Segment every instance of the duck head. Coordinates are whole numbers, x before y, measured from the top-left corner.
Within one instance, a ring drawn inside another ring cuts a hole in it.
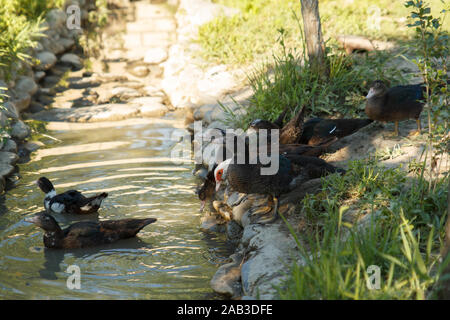
[[[52,216],[45,212],[41,212],[29,218],[26,218],[25,221],[36,225],[43,229],[47,232],[56,232],[61,230],[57,222]]]
[[[385,84],[380,80],[375,80],[371,85],[368,93],[366,97],[368,99],[373,98],[371,97],[378,96],[384,94],[387,90],[387,88]]]
[[[249,129],[253,129],[253,130],[257,131],[260,129],[280,129],[277,125],[269,121],[260,119],[256,119],[250,123]]]
[[[218,165],[214,171],[214,176],[216,183],[216,191],[218,191],[220,187],[221,183],[227,179],[227,173],[229,165],[230,164],[232,159],[227,159]]]
[[[50,181],[50,180],[45,177],[40,177],[36,182],[36,183],[41,190],[46,194],[55,189],[53,185]]]

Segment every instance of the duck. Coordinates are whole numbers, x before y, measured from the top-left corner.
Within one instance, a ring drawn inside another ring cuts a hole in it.
[[[334,119],[312,118],[305,122],[303,133],[299,141],[302,144],[314,146],[320,145],[329,142],[331,137],[339,139],[349,135],[355,132],[373,122],[373,119]]]
[[[96,213],[99,209],[103,200],[109,195],[104,192],[91,197],[86,197],[80,192],[76,190],[69,190],[57,195],[53,185],[49,179],[45,177],[40,177],[36,182],[41,191],[45,193],[44,202],[44,208],[50,213],[54,213],[85,214]]]
[[[45,211],[44,211],[24,220],[27,222],[32,223],[38,226],[44,230],[43,241],[46,248],[57,249],[72,249],[90,247],[100,245],[113,243],[121,239],[125,239],[135,237],[138,232],[146,226],[157,221],[157,218],[131,219],[108,220],[102,221],[84,221],[74,223],[62,230],[56,219]]]
[[[249,126],[249,129],[256,131],[263,129],[269,130],[267,135],[270,135],[270,129],[279,129],[279,144],[294,144],[298,143],[303,131],[303,127],[304,113],[305,108],[303,106],[297,113],[288,123],[283,126],[280,125],[279,118],[284,119],[285,114],[287,113],[287,108],[283,112],[275,122],[271,122],[267,120],[257,119],[251,122]]]
[[[394,122],[394,135],[398,136],[398,122],[409,119],[415,119],[417,124],[417,130],[414,134],[420,134],[421,129],[420,116],[423,109],[424,103],[421,101],[424,97],[425,86],[423,84],[407,85],[401,85],[388,88],[384,82],[380,80],[376,80],[371,85],[368,93],[366,97],[366,101],[365,112],[370,119],[378,121],[390,122]]]
[[[198,197],[201,202],[200,212],[202,212],[204,209],[207,200],[211,200],[214,197],[216,184],[214,177],[214,171],[217,166],[217,164],[215,164],[211,170],[207,173],[205,181],[203,183],[197,192]]]
[[[320,158],[296,155],[283,155],[279,154],[279,169],[274,175],[265,175],[261,174],[261,169],[268,166],[260,163],[254,164],[245,163],[239,165],[235,156],[224,161],[217,166],[214,171],[214,175],[216,183],[216,191],[218,191],[223,182],[227,181],[229,186],[235,191],[247,194],[262,194],[269,195],[269,202],[274,203],[274,207],[272,213],[272,217],[264,220],[271,223],[277,219],[278,200],[281,194],[289,192],[297,186],[311,179],[318,178],[336,172],[344,174],[345,170],[333,166]]]

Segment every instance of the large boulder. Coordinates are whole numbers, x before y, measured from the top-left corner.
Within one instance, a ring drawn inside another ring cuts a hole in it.
[[[38,90],[38,86],[37,85],[32,77],[21,77],[16,83],[15,87],[15,91],[18,92],[23,92],[29,94],[30,96],[34,95],[37,91]]]

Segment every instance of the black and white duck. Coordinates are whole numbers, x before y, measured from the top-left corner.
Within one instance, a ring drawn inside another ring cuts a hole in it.
[[[57,194],[53,185],[47,177],[40,177],[36,182],[39,188],[45,193],[44,204],[45,209],[50,213],[59,213],[82,214],[94,213],[98,211],[102,202],[108,195],[108,194],[104,192],[91,197],[86,197],[80,192],[76,190],[68,190],[61,194]]]

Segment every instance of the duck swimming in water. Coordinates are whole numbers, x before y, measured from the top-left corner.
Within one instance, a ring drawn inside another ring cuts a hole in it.
[[[113,243],[121,239],[125,239],[133,237],[143,228],[148,225],[157,221],[155,218],[135,219],[125,219],[101,221],[85,221],[75,223],[62,230],[54,217],[45,212],[41,212],[30,218],[25,219],[25,221],[36,225],[45,230],[43,238],[44,245],[48,248],[63,249],[69,249],[90,247],[98,245]]]
[[[50,213],[59,213],[82,214],[96,213],[100,207],[102,202],[108,195],[107,193],[103,193],[90,197],[86,197],[76,190],[70,190],[60,194],[57,194],[53,185],[47,177],[41,177],[36,182],[39,188],[45,193],[44,204],[45,209]]]

